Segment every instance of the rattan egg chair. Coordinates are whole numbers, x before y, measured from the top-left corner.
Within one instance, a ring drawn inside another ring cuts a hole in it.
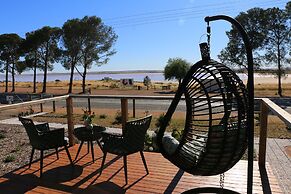
[[[215,175],[223,173],[232,167],[241,157],[244,153],[247,146],[247,130],[246,126],[247,118],[247,91],[243,83],[235,73],[223,64],[210,59],[208,60],[202,60],[193,65],[187,74],[177,91],[163,122],[163,126],[160,128],[158,137],[161,143],[160,149],[163,155],[174,164],[183,170],[194,175]],[[186,108],[186,117],[185,126],[180,139],[178,142],[165,134],[165,126],[167,126],[183,94],[185,96]],[[174,151],[165,149],[165,147],[176,147]]]
[[[249,62],[248,89],[240,78],[229,68],[223,64],[211,59],[209,55],[209,42],[200,45],[201,47],[202,60],[193,65],[188,72],[177,90],[174,98],[167,112],[164,117],[160,128],[157,135],[157,143],[162,155],[179,168],[190,174],[208,176],[222,174],[234,166],[241,158],[248,146],[252,153],[252,141],[247,140],[252,140],[253,110],[253,71],[252,56],[248,55]],[[183,97],[185,98],[186,108],[185,126],[181,133],[180,137],[176,139],[171,135],[171,130],[168,126],[171,119],[179,102]],[[250,157],[249,161],[250,165],[248,171],[248,192],[252,189],[251,185],[252,177],[252,160]],[[234,19],[224,16],[214,16],[211,20],[224,19],[230,21],[241,27]],[[251,95],[247,92],[251,88]],[[210,34],[210,28],[207,28],[208,33]]]

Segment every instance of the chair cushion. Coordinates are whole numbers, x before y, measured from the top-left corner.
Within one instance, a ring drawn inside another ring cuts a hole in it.
[[[69,142],[69,138],[68,137],[64,137],[64,143],[66,146]]]
[[[205,143],[199,142],[195,140],[193,140],[193,141],[185,143],[183,146],[183,148],[192,151],[189,153],[191,153],[198,157],[202,154],[201,153],[205,151]]]
[[[164,137],[163,135],[162,142],[163,146],[166,152],[170,155],[174,154],[174,153],[179,145],[179,141],[175,139],[175,138],[170,135],[165,135]]]

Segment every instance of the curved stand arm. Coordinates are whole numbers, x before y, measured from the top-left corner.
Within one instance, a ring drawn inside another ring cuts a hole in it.
[[[250,194],[252,193],[253,175],[253,153],[254,147],[253,149],[254,143],[254,85],[253,64],[253,60],[252,49],[247,33],[238,21],[228,16],[224,15],[216,15],[218,16],[205,17],[205,21],[207,22],[219,20],[225,20],[229,22],[235,26],[241,34],[243,41],[245,45],[247,57],[248,67],[248,80],[247,84],[248,92],[248,109],[249,109],[247,117],[248,117],[248,124],[247,122],[248,128],[248,174],[247,189],[247,193]]]

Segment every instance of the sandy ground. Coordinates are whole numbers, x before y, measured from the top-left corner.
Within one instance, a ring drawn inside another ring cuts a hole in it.
[[[173,95],[178,86],[177,82],[153,82],[149,89],[148,91],[142,82],[134,82],[134,86],[130,87],[126,87],[121,85],[119,81],[104,81],[88,80],[86,83],[86,88],[91,90],[91,94],[114,95]],[[265,96],[275,95],[274,91],[269,94],[267,90],[277,90],[278,80],[275,76],[271,75],[267,75],[255,74],[254,80],[255,84],[255,88],[256,92],[263,89],[266,94]],[[54,94],[66,94],[68,89],[69,81],[63,81],[57,82],[53,81],[47,83],[47,93]],[[20,93],[31,93],[33,89],[33,82],[16,82],[16,88],[15,92]],[[286,95],[289,96],[289,92],[291,96],[291,75],[291,74],[282,78],[282,84],[283,90],[290,90]],[[74,81],[73,86],[73,93],[77,94],[82,92],[81,85],[81,81]],[[40,93],[42,90],[42,83],[37,83],[37,93]],[[0,91],[4,91],[4,84],[3,81],[0,85]],[[9,90],[11,90],[11,81],[9,84]],[[260,91],[258,94],[260,96],[264,94]],[[170,86],[170,89],[165,89],[166,86]],[[140,90],[137,88],[140,87]]]
[[[255,84],[277,84],[278,82],[278,81],[277,77],[276,77],[272,75],[255,75],[254,80]],[[290,84],[291,82],[291,74],[286,75],[288,76],[282,78],[282,83],[285,84]]]

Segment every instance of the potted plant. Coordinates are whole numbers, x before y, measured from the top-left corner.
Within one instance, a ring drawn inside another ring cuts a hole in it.
[[[83,118],[82,116],[84,123],[85,127],[88,129],[93,129],[93,125],[92,123],[94,116],[95,118],[95,113],[90,111],[86,109],[87,110],[82,110],[84,111]]]

